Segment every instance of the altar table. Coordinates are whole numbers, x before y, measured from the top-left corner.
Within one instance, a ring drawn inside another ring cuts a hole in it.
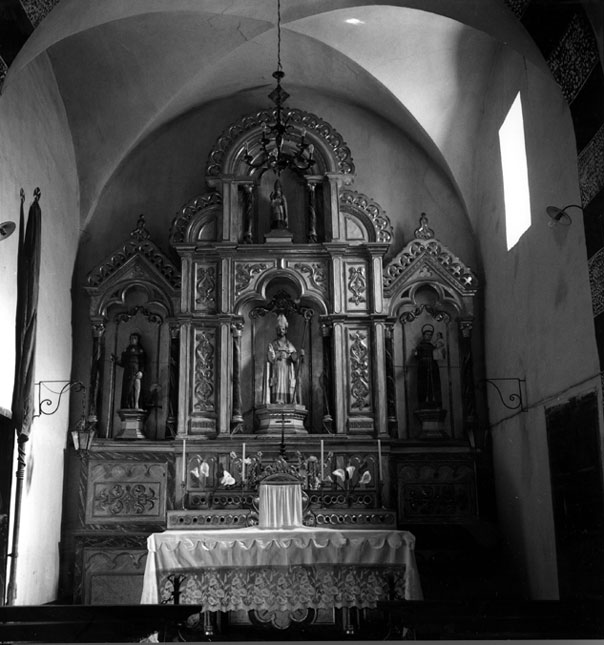
[[[302,527],[291,529],[263,529],[254,527],[225,530],[176,530],[153,534],[148,539],[148,551],[141,602],[157,604],[172,601],[174,575],[181,580],[179,603],[200,605],[205,612],[244,610],[289,611],[306,608],[373,608],[383,600],[422,599],[422,593],[414,555],[415,537],[407,531],[321,529]]]

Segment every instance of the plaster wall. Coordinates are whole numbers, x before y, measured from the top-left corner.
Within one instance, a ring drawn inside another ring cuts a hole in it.
[[[170,223],[177,212],[189,199],[206,191],[204,174],[208,155],[220,133],[243,115],[267,107],[266,89],[235,95],[229,99],[209,104],[173,122],[150,136],[127,157],[105,187],[94,215],[82,238],[74,284],[74,299],[77,303],[75,327],[78,362],[73,368],[85,379],[90,348],[88,317],[88,301],[82,289],[88,272],[118,247],[135,226],[138,215],[144,213],[152,238],[167,251],[167,237]],[[395,235],[389,255],[394,255],[412,238],[422,211],[427,213],[432,227],[443,242],[470,265],[475,263],[474,247],[469,222],[453,186],[445,173],[398,129],[364,109],[329,97],[295,88],[289,88],[295,99],[290,105],[312,112],[327,121],[340,133],[351,150],[356,169],[356,179],[351,188],[372,197],[384,208],[392,223]]]
[[[583,224],[576,215],[571,226],[549,228],[545,207],[579,202],[579,193],[574,136],[569,110],[554,80],[510,51],[504,49],[485,102],[485,113],[475,158],[477,206],[470,214],[476,231],[484,268],[485,366],[487,378],[515,377],[526,380],[526,412],[506,409],[490,387],[488,402],[498,504],[507,545],[525,582],[525,595],[537,599],[557,598],[556,560],[544,408],[552,400],[564,401],[573,394],[593,389],[598,368],[587,267]],[[511,250],[506,250],[502,173],[497,133],[518,91],[521,91],[530,185],[532,225]]]
[[[45,56],[41,56],[10,79],[4,87],[0,102],[0,202],[3,206],[2,220],[19,221],[19,190],[22,186],[26,192],[25,213],[26,217],[35,186],[41,189],[42,233],[35,381],[69,380],[71,376],[71,302],[70,285],[79,231],[78,193],[76,172],[69,128],[50,64]],[[17,604],[37,604],[55,600],[58,580],[58,549],[60,534],[64,448],[67,436],[68,406],[64,404],[54,416],[42,416],[35,419],[26,445],[27,463],[25,474],[17,571]],[[13,388],[18,231],[3,243],[0,264],[0,291],[3,303],[0,313],[0,336],[4,341],[3,368],[0,372],[0,406],[10,409]]]

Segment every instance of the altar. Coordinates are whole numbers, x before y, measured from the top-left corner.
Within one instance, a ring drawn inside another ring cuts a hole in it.
[[[150,535],[147,542],[148,551],[141,603],[173,602],[175,577],[178,577],[179,603],[200,605],[203,611],[222,612],[238,610],[275,611],[293,611],[306,608],[375,608],[379,601],[423,598],[414,555],[415,537],[407,531],[326,529],[300,527],[293,529],[263,529],[254,527],[228,530],[174,530]]]

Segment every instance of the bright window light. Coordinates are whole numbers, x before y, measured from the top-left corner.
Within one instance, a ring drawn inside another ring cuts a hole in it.
[[[527,162],[521,99],[519,92],[499,130],[499,136],[503,176],[505,208],[507,249],[510,250],[518,241],[531,224],[530,199]]]

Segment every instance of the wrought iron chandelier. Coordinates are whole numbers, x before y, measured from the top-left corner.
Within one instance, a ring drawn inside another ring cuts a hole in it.
[[[281,61],[281,11],[280,0],[277,0],[277,69],[272,75],[276,82],[276,86],[268,96],[275,105],[272,120],[263,124],[262,136],[260,140],[260,150],[258,154],[252,154],[246,143],[244,159],[247,165],[253,169],[262,169],[261,174],[270,169],[279,177],[282,171],[288,168],[297,172],[308,171],[314,164],[314,146],[305,140],[306,132],[303,128],[298,135],[290,122],[291,116],[284,104],[290,95],[281,87],[281,82],[285,75]]]

